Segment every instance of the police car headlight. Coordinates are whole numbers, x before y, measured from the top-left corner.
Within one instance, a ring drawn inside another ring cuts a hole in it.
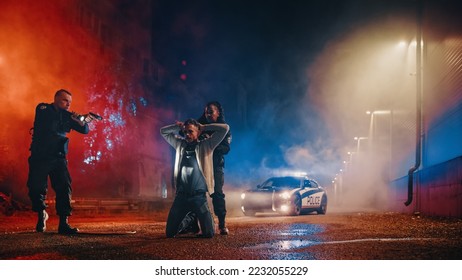
[[[291,196],[289,192],[284,192],[279,195],[282,199],[289,199]]]
[[[246,194],[245,193],[241,193],[241,198],[242,200],[245,199]]]

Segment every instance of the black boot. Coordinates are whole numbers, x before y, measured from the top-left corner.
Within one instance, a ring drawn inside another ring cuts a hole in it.
[[[38,212],[38,220],[36,226],[36,231],[39,232],[44,232],[46,229],[46,221],[47,221],[49,217],[46,211],[44,210]]]
[[[200,230],[199,228],[196,214],[193,212],[188,212],[185,217],[180,224],[178,232],[178,234],[186,234],[190,233],[197,234]]]
[[[68,223],[68,216],[60,216],[60,220],[58,229],[58,233],[61,234],[69,235],[71,234],[75,234],[79,231],[78,228],[72,228]]]
[[[219,217],[219,229],[220,235],[227,235],[229,234],[229,230],[228,229],[225,225],[225,218],[223,217]]]

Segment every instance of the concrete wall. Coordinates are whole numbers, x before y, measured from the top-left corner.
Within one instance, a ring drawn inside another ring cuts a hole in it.
[[[456,217],[462,217],[462,157],[457,158],[419,171],[414,174],[413,200],[412,204],[407,207],[403,204],[407,199],[407,177],[403,177],[393,181],[391,186],[392,194],[390,202],[390,208],[401,212],[410,213],[418,212],[424,215],[433,216]]]
[[[417,199],[418,207],[423,214],[430,215],[456,217],[462,217],[462,157],[457,158],[425,169],[418,173],[419,179],[419,189]]]
[[[391,181],[391,190],[390,207],[403,212],[419,212],[426,215],[439,216],[462,217],[462,147],[461,143],[462,133],[462,20],[458,12],[462,7],[461,1],[423,1],[424,7],[422,30],[423,45],[422,122],[422,163],[419,170],[414,175],[413,202],[409,207],[405,207],[404,203],[407,199],[407,176],[402,174],[413,165],[402,165],[403,160],[394,164],[400,168],[400,177]],[[407,159],[413,157],[415,153],[411,153]],[[400,140],[396,145],[404,142]]]

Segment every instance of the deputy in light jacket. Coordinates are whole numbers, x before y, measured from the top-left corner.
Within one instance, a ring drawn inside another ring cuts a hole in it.
[[[167,237],[174,237],[178,232],[182,221],[188,212],[194,212],[198,217],[201,230],[201,237],[211,238],[214,234],[214,222],[207,203],[206,192],[210,195],[214,193],[213,152],[224,138],[229,130],[229,125],[218,123],[202,125],[193,119],[188,119],[184,123],[180,122],[161,128],[160,132],[165,139],[176,151],[174,170],[173,183],[176,188],[176,195],[168,215],[166,230]],[[214,132],[209,137],[199,141],[200,133],[205,130]],[[184,138],[179,135],[180,129],[184,133]]]

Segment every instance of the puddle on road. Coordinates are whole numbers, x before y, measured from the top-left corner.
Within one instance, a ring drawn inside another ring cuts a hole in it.
[[[319,225],[313,224],[292,224],[294,225],[290,225],[287,229],[273,231],[273,235],[282,236],[310,236],[324,231],[325,229],[324,227]]]
[[[312,224],[291,224],[288,228],[280,230],[273,231],[271,235],[280,236],[291,237],[296,239],[284,240],[258,244],[254,246],[247,247],[247,249],[265,250],[270,253],[270,259],[281,260],[313,259],[316,259],[308,253],[291,252],[291,250],[312,246],[320,243],[314,235],[325,230],[323,226]],[[311,240],[301,239],[306,237],[309,236]]]
[[[371,242],[388,242],[411,241],[420,241],[433,240],[433,238],[371,238],[347,240],[331,241],[322,241],[313,235],[324,231],[324,227],[319,225],[307,224],[292,224],[289,228],[281,230],[274,231],[272,235],[281,236],[293,237],[293,239],[285,240],[280,240],[272,242],[263,243],[247,247],[247,249],[265,250],[269,251],[272,259],[282,260],[305,259],[315,259],[307,252],[301,253],[291,252],[291,250],[304,248],[316,245],[325,244],[343,244],[348,243]],[[308,235],[311,239],[300,239],[303,237],[307,237]]]
[[[368,238],[366,239],[343,240],[335,241],[330,241],[308,240],[303,240],[299,239],[291,240],[281,240],[267,243],[263,243],[253,246],[246,248],[259,249],[263,249],[286,250],[291,250],[295,249],[304,248],[311,246],[323,244],[344,244],[348,243],[371,242],[387,242],[410,241],[423,241],[434,240],[434,238]]]
[[[424,241],[433,240],[436,238],[368,238],[364,239],[345,240],[335,241],[330,241],[322,242],[322,244],[340,244],[349,243],[368,242],[387,242],[406,241]]]
[[[303,248],[319,244],[321,243],[317,241],[305,240],[300,240],[296,239],[298,240],[283,240],[267,243],[262,243],[254,246],[248,247],[246,248],[253,249],[265,249],[284,250],[290,250],[294,249]]]

